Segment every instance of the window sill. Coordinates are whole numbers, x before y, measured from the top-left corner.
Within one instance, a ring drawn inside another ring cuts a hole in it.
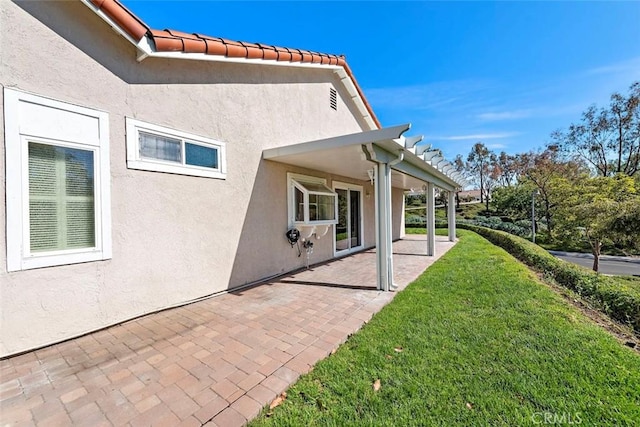
[[[302,227],[302,226],[307,227],[319,226],[332,225],[336,224],[339,222],[336,220],[328,220],[324,221],[311,221],[307,222],[299,221],[294,222],[294,225]]]
[[[20,265],[13,265],[9,266],[8,271],[11,272],[41,268],[58,266],[105,260],[112,258],[111,254],[107,253],[103,250],[94,250],[86,252],[70,253],[52,255],[34,255],[23,258],[20,262]]]
[[[218,179],[226,179],[226,174],[216,170],[209,170],[196,167],[190,167],[179,165],[174,165],[162,163],[157,163],[148,161],[134,160],[129,160],[127,163],[127,168],[132,169],[175,174]]]

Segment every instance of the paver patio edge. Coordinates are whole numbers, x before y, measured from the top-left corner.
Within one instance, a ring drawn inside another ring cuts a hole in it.
[[[329,355],[395,297],[396,292],[387,293],[375,290],[375,255],[373,251],[365,251],[286,276],[236,293],[229,293],[144,317],[68,341],[0,361],[0,422],[12,425],[195,425],[243,425],[319,361]],[[394,244],[398,293],[438,258],[424,256],[426,245],[422,236],[410,236]],[[439,238],[437,251],[439,257],[454,244]],[[362,283],[373,285],[369,289],[361,287]]]

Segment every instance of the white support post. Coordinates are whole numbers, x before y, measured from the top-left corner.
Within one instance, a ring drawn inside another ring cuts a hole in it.
[[[386,291],[392,290],[395,286],[393,280],[393,250],[392,227],[392,191],[391,168],[389,164],[385,164],[385,175],[384,180],[385,182],[386,204],[387,202],[385,222],[387,255],[387,282]]]
[[[393,286],[392,237],[391,202],[391,169],[389,165],[385,163],[376,163],[374,167],[375,173],[374,182],[375,204],[376,244],[376,255],[377,289],[384,291],[389,291]]]
[[[375,233],[376,255],[376,275],[377,289],[382,291],[382,282],[381,278],[387,273],[383,273],[383,265],[380,258],[381,248],[381,242],[380,223],[381,215],[379,175],[379,166],[376,162],[373,169],[374,173],[373,177],[375,212]]]
[[[384,173],[384,169],[386,165],[378,163],[374,164],[374,183],[375,205],[375,226],[376,248],[376,258],[377,290],[385,290],[386,282],[388,276],[386,259],[385,230],[385,212],[386,208],[385,197],[385,187],[381,180]]]
[[[427,256],[435,256],[435,205],[434,184],[430,182],[427,182],[426,189],[427,213]]]
[[[448,198],[448,232],[449,242],[456,242],[456,216],[455,195],[455,191],[449,191]]]

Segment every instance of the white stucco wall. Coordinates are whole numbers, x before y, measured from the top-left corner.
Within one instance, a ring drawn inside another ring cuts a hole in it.
[[[108,112],[110,123],[111,197],[113,256],[111,260],[6,273],[5,208],[0,209],[0,298],[0,356],[52,343],[137,316],[304,266],[304,261],[283,237],[287,227],[286,172],[309,174],[347,183],[353,180],[261,160],[262,149],[359,131],[365,125],[343,100],[347,97],[332,71],[223,63],[150,59],[137,64],[135,48],[108,27],[84,5],[74,2],[14,2],[0,0],[1,56],[0,85]],[[126,169],[125,116],[212,138],[226,143],[228,170],[227,180],[202,178]],[[364,197],[365,247],[374,246],[374,199]],[[312,263],[333,257],[333,239],[330,233],[315,243]],[[338,112],[329,108],[329,90],[332,86],[339,91]],[[0,187],[5,190],[4,143],[0,147]],[[394,215],[394,239],[400,236],[399,215]],[[394,191],[394,213],[398,203],[401,191]],[[356,182],[363,187],[373,193],[369,182]],[[0,121],[5,117],[0,105]]]

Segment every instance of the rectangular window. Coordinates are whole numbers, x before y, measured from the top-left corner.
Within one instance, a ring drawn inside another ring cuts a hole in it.
[[[294,205],[296,209],[295,212],[295,222],[305,222],[305,216],[304,195],[302,191],[296,187],[294,187],[295,196],[295,200]]]
[[[127,138],[127,164],[130,169],[136,169],[222,179],[226,178],[225,144],[215,140],[129,118],[126,118]]]
[[[300,175],[288,174],[290,207],[294,208],[290,212],[290,217],[293,223],[306,224],[332,224],[336,223],[337,194],[332,190],[326,186],[325,181],[319,178],[307,177]]]
[[[218,169],[218,149],[216,148],[203,146],[190,143],[185,143],[186,161],[186,165],[198,166],[213,169]]]
[[[30,248],[32,253],[95,247],[94,173],[94,155],[93,151],[29,142],[28,151]]]
[[[181,163],[181,140],[169,138],[158,135],[155,135],[144,132],[139,132],[140,156],[141,158],[170,161],[172,162]]]
[[[7,168],[6,173],[7,191],[7,238],[7,270],[11,271],[107,259],[111,258],[111,240],[108,117],[106,113],[4,88]]]

